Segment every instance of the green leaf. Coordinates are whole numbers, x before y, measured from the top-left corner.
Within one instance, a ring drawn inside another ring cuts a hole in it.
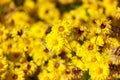
[[[80,2],[76,1],[76,2],[69,4],[67,4],[65,5],[58,2],[56,5],[58,9],[59,9],[61,13],[66,12],[68,12],[72,10],[72,9],[76,9],[78,7],[82,5],[82,2]]]
[[[88,11],[88,8],[86,8],[85,10],[86,12],[86,14],[89,18],[90,16],[90,15]]]
[[[72,53],[71,51],[72,57],[76,56],[76,52],[72,51]]]
[[[79,40],[77,41],[81,44],[79,45],[82,45],[84,44],[84,40],[85,42],[86,40],[85,36],[83,40]]]
[[[82,76],[80,77],[84,80],[90,80],[89,70],[85,71],[84,71]]]
[[[9,55],[5,55],[8,61],[9,59],[10,61],[10,56]]]
[[[13,1],[16,6],[20,6],[23,5],[25,0],[13,0]]]
[[[4,7],[0,5],[0,13],[1,15],[4,11]]]
[[[32,59],[33,60],[32,56],[27,56],[27,60],[29,63]]]
[[[116,78],[115,80],[120,80],[120,78]]]
[[[84,41],[82,40],[77,41],[82,45],[83,43],[84,45]]]
[[[74,32],[70,32],[70,37],[74,37]]]

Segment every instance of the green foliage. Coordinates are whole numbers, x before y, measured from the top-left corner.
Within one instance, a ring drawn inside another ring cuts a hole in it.
[[[116,78],[115,80],[120,80],[120,78]]]
[[[90,80],[89,70],[85,71],[84,71],[82,76],[80,77],[84,80]]]
[[[76,56],[76,52],[72,51],[72,53],[71,51],[72,57]]]
[[[25,0],[13,0],[13,1],[16,6],[20,6],[23,5]]]
[[[70,10],[75,9],[82,5],[82,2],[75,2],[71,4],[66,4],[66,5],[59,3],[56,4],[56,5],[59,9],[61,13],[65,12],[69,12]]]

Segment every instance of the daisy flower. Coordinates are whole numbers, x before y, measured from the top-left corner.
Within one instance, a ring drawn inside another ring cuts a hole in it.
[[[52,28],[52,31],[57,33],[63,36],[64,38],[67,34],[68,36],[70,32],[70,23],[68,21],[64,20],[63,21],[59,21],[54,24]]]
[[[91,79],[94,80],[106,80],[106,79],[109,75],[109,65],[102,62],[98,63],[94,63],[96,64],[90,66],[89,71],[90,76],[91,74]]]
[[[52,32],[48,34],[45,39],[46,44],[51,51],[55,54],[59,54],[64,44],[64,40],[61,36],[54,32]]]

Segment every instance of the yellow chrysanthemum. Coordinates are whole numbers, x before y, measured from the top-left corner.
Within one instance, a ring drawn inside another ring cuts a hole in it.
[[[33,0],[25,0],[24,5],[24,9],[29,12],[33,10],[35,8],[35,4]]]
[[[90,42],[93,44],[95,44],[99,46],[103,46],[104,45],[104,41],[103,36],[93,36],[95,37],[91,38]]]
[[[32,57],[33,55],[33,60],[38,66],[43,65],[44,65],[45,61],[47,61],[51,55],[51,54],[47,48],[45,47],[46,46],[41,44],[40,47],[37,47],[31,51]],[[37,51],[35,50],[38,49]],[[47,56],[46,57],[46,55],[47,55]]]
[[[23,51],[19,50],[18,50],[17,46],[16,48],[12,48],[10,52],[7,54],[6,54],[9,60],[13,62],[23,62],[25,59],[25,53]]]
[[[69,4],[74,2],[74,0],[58,0],[60,3],[65,4]]]
[[[77,54],[78,56],[83,57],[81,56],[86,56],[88,54],[97,52],[99,50],[97,45],[90,42],[91,41],[88,41],[84,42],[84,44],[78,49]]]
[[[1,58],[0,59],[1,59],[0,64],[0,78],[2,75],[3,74],[7,71],[8,66],[8,62],[5,57]]]
[[[63,14],[63,20],[66,19],[70,21],[72,26],[78,26],[80,23],[80,18],[75,14],[71,11],[72,12],[68,13],[67,12]]]
[[[37,69],[37,65],[32,61],[30,62],[26,62],[22,64],[21,68],[23,71],[27,71],[25,73],[26,76],[30,76],[34,74],[35,73]]]
[[[106,34],[110,34],[111,32],[110,28],[111,30],[111,24],[110,26],[111,22],[111,21],[106,19],[106,18],[103,17],[102,19],[98,20],[96,20],[97,25],[96,26],[96,33],[104,35]]]
[[[34,24],[33,24],[30,29],[28,34],[29,34],[30,37],[37,38],[41,39],[45,34],[45,33],[47,26],[45,23],[39,22]]]
[[[84,71],[88,69],[87,65],[82,61],[82,57],[80,60],[78,57],[73,57],[72,59],[72,63],[73,65],[78,67],[79,68]]]
[[[57,33],[61,35],[63,36],[61,37],[66,37],[64,36],[69,35],[70,31],[70,25],[69,21],[64,20],[62,21],[59,20],[59,21],[54,24],[52,28],[52,31]]]
[[[56,79],[55,75],[58,75],[53,72],[51,73],[46,70],[44,70],[38,75],[38,79],[41,80],[52,80]]]
[[[5,26],[1,24],[0,25],[0,43],[4,41],[7,37],[8,30],[4,28],[6,27]]]
[[[106,41],[106,43],[110,44],[110,47],[113,48],[120,46],[120,42],[115,38],[107,38]]]
[[[14,12],[10,14],[9,15],[7,22],[9,23],[13,22],[14,24],[19,25],[24,24],[30,21],[31,21],[30,18],[27,13],[23,12],[15,11],[17,12]]]
[[[25,75],[23,71],[24,70],[18,69],[14,69],[16,70],[9,70],[6,75],[5,80],[25,80]]]
[[[109,75],[109,68],[108,64],[106,64],[102,62],[98,63],[94,63],[96,64],[90,66],[89,73],[91,75],[91,79],[94,80],[106,80],[106,79]]]
[[[118,7],[116,11],[116,13],[115,17],[119,20],[120,18],[120,7]]]
[[[73,51],[76,52],[78,51],[78,48],[80,48],[80,44],[76,41],[74,40],[70,42],[66,41],[65,46],[65,47],[69,49],[69,52]]]
[[[89,68],[91,64],[92,65],[93,65],[98,62],[104,62],[105,60],[103,56],[99,53],[97,52],[93,52],[95,53],[88,53],[90,54],[86,53],[85,57],[84,55],[81,60],[82,60],[85,65],[86,63],[87,68]]]
[[[55,54],[59,54],[61,49],[62,49],[62,48],[64,44],[64,40],[61,36],[56,33],[52,32],[53,33],[49,33],[46,37],[45,41],[46,43],[46,47],[47,45],[49,49]]]
[[[105,14],[108,15],[114,15],[115,13],[115,12],[117,5],[117,0],[112,1],[114,0],[104,0],[102,3],[102,4],[105,8],[106,9]],[[107,5],[106,6],[106,4],[107,4]]]
[[[40,18],[48,22],[48,23],[52,23],[59,19],[60,14],[54,3],[50,2],[51,1],[48,1],[44,2],[40,2],[38,5],[38,14],[39,18]]]

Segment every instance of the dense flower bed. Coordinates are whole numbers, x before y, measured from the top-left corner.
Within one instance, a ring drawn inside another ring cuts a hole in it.
[[[0,0],[0,80],[120,80],[120,0]]]

